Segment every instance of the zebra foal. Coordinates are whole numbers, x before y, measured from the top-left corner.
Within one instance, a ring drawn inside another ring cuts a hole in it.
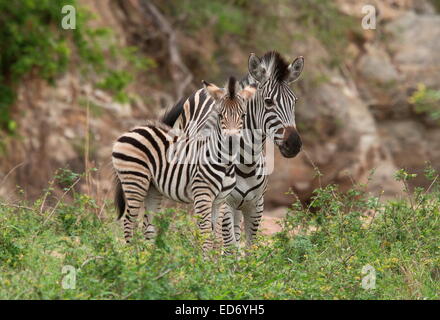
[[[117,185],[115,198],[119,213],[119,218],[123,217],[124,235],[127,242],[132,239],[135,222],[143,201],[148,212],[144,215],[143,229],[145,237],[150,240],[155,233],[149,213],[160,209],[160,199],[164,196],[175,201],[194,204],[194,211],[201,219],[199,226],[203,235],[209,235],[215,228],[217,215],[226,198],[235,186],[236,180],[234,162],[239,150],[239,138],[246,109],[246,102],[253,97],[256,89],[250,85],[239,91],[239,84],[234,78],[230,78],[225,89],[203,81],[205,94],[215,101],[209,120],[213,125],[207,134],[203,136],[189,137],[185,135],[178,135],[169,127],[158,121],[149,123],[145,126],[136,127],[118,138],[113,147],[112,158],[117,177]],[[205,251],[213,244],[209,239],[202,244]]]

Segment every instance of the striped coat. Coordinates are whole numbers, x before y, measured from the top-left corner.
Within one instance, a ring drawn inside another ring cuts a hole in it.
[[[239,162],[236,166],[236,186],[227,199],[227,205],[223,222],[223,239],[226,246],[236,245],[240,237],[240,224],[243,215],[247,243],[250,245],[258,229],[264,208],[264,195],[267,185],[267,177],[270,173],[267,169],[265,161],[264,148],[266,137],[270,137],[279,148],[284,157],[293,157],[301,150],[301,140],[296,128],[294,113],[297,99],[293,92],[289,87],[289,83],[297,80],[302,70],[304,61],[301,56],[289,64],[276,52],[268,52],[261,59],[252,54],[249,59],[249,73],[241,83],[242,87],[251,84],[258,86],[255,97],[247,102],[247,116],[243,128],[243,134],[240,143],[240,153]],[[189,97],[178,102],[165,118],[164,122],[170,125],[178,126],[190,136],[195,135],[203,129],[209,122],[209,113],[214,104],[213,100],[203,94],[200,89]]]
[[[238,86],[234,78],[230,78],[227,90],[205,82],[203,94],[210,97],[215,103],[210,113],[210,122],[214,124],[205,136],[190,137],[177,134],[169,127],[159,122],[151,122],[144,126],[137,127],[119,137],[113,147],[113,165],[117,175],[117,188],[116,199],[119,209],[119,217],[124,217],[124,232],[127,243],[132,239],[135,220],[144,201],[148,212],[153,212],[159,209],[162,196],[182,203],[193,203],[195,211],[201,218],[200,227],[203,234],[209,234],[213,227],[220,208],[229,194],[234,189],[236,181],[234,161],[238,153],[239,134],[242,127],[245,110],[245,101],[253,95],[256,89],[248,88],[236,93]],[[145,238],[150,239],[154,234],[154,228],[151,222],[151,215],[145,214],[143,224]],[[205,249],[211,246],[209,239],[204,244]]]

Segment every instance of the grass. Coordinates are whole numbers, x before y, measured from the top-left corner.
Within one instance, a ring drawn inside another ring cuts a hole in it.
[[[36,203],[0,204],[0,299],[440,299],[440,192],[437,172],[428,167],[425,175],[433,182],[428,190],[416,189],[405,197],[384,203],[366,193],[365,186],[357,186],[345,193],[337,192],[333,185],[317,189],[311,203],[306,208],[298,202],[288,209],[288,214],[282,222],[282,231],[271,236],[259,236],[253,248],[239,258],[235,256],[226,256],[214,251],[204,258],[200,251],[201,240],[194,217],[181,211],[169,210],[155,216],[159,232],[155,242],[145,242],[138,234],[131,246],[124,243],[120,225],[115,219],[111,207],[98,206],[96,199],[68,188],[69,179],[75,183],[82,177],[64,170],[57,175],[58,183],[73,195],[71,201],[60,200],[46,209],[41,209],[51,199],[51,188]],[[363,269],[373,267],[376,276],[375,289],[366,290],[361,285],[365,276]],[[414,176],[400,169],[395,177],[405,183]],[[77,273],[74,280],[72,270]]]

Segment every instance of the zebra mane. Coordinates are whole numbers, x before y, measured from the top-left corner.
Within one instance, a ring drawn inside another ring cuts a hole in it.
[[[146,120],[143,126],[146,127],[156,127],[161,129],[167,132],[173,129],[172,128],[172,127],[167,124],[166,124],[160,120]],[[132,129],[131,128],[131,132],[133,129],[140,127],[138,126],[137,126]]]
[[[231,76],[226,83],[224,87],[226,91],[227,96],[227,100],[223,102],[227,105],[234,102],[235,99],[237,95],[237,93],[240,89],[240,84],[236,79],[235,77]],[[218,103],[220,102],[215,102],[213,107],[209,114],[208,113],[207,119],[204,124],[201,128],[201,131],[206,130],[211,130],[216,124],[218,120]]]
[[[173,127],[178,118],[182,112],[184,107],[183,107],[185,102],[187,98],[186,97],[182,97],[171,109],[168,109],[160,120],[163,123],[169,126],[169,127]]]
[[[232,100],[234,99],[236,94],[236,90],[237,82],[235,77],[231,76],[228,81],[225,87],[227,87],[227,93],[230,100]]]
[[[268,51],[262,56],[261,61],[261,66],[267,70],[269,75],[279,82],[286,80],[289,74],[289,70],[288,69],[289,65],[283,57],[276,51]],[[248,72],[239,82],[242,89],[249,85],[258,86],[258,83]]]
[[[289,70],[288,69],[289,65],[283,57],[276,51],[270,51],[265,53],[261,59],[261,63],[263,67],[267,70],[269,75],[275,79],[275,80],[280,82],[286,80],[289,74]]]

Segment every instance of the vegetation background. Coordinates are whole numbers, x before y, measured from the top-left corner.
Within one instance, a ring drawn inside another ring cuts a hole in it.
[[[179,1],[113,0],[0,0],[0,299],[32,298],[177,299],[348,299],[440,299],[440,194],[438,176],[440,165],[440,13],[440,1],[383,0],[367,1],[283,0],[183,0]],[[132,246],[125,246],[111,201],[112,179],[110,156],[113,139],[130,127],[159,116],[179,98],[199,88],[201,79],[221,83],[230,75],[245,75],[249,52],[260,55],[269,50],[277,50],[290,60],[301,54],[307,59],[302,78],[292,86],[300,99],[296,109],[297,124],[305,145],[302,153],[294,159],[283,159],[277,150],[274,173],[270,177],[263,230],[254,248],[239,258],[214,252],[205,260],[200,253],[200,239],[194,217],[181,207],[158,214],[159,237],[150,244],[138,238]],[[67,30],[61,28],[63,5],[76,7],[76,30]],[[376,29],[364,30],[361,26],[363,5],[376,7]],[[376,289],[365,290],[362,285],[371,274],[362,271],[367,265],[375,268]],[[76,270],[75,288],[63,286],[71,274],[68,265]]]

